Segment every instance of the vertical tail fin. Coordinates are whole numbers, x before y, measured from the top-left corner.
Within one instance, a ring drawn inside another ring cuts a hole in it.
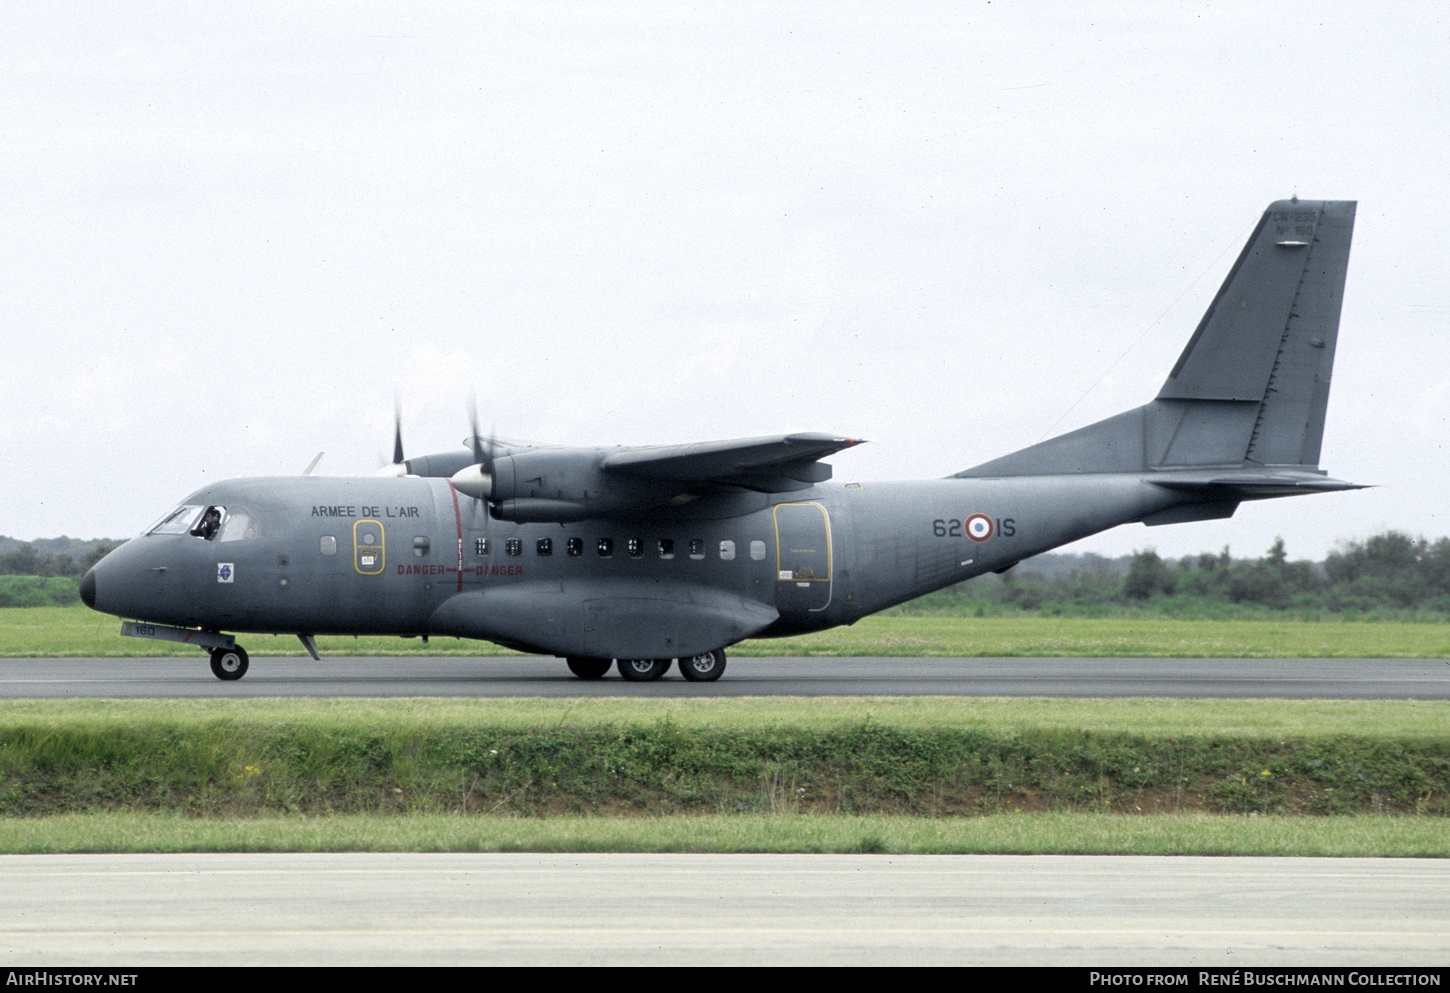
[[[1318,463],[1356,205],[1353,201],[1284,201],[1271,203],[1155,399],[1152,403],[956,474],[965,477],[1148,471],[1154,469],[1289,467],[1312,470]]]
[[[1158,395],[1158,400],[1184,402],[1186,417],[1173,418],[1171,409],[1163,412],[1182,429],[1198,415],[1229,431],[1236,447],[1242,437],[1239,459],[1250,464],[1314,466],[1318,464],[1356,206],[1354,202],[1278,201],[1269,207]],[[1219,445],[1180,444],[1176,435],[1162,452],[1166,464],[1205,464],[1196,457],[1207,456],[1211,463],[1232,452]],[[1253,423],[1248,424],[1248,409],[1226,418],[1209,413],[1219,404],[1252,405]]]

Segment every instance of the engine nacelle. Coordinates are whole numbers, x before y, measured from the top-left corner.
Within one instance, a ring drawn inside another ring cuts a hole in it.
[[[607,450],[595,449],[544,449],[503,456],[493,460],[492,473],[484,473],[482,465],[471,465],[450,477],[458,492],[490,502],[494,518],[518,522],[567,522],[630,513],[668,502],[675,495],[671,488],[661,486],[659,482],[627,478],[602,471],[600,464]]]

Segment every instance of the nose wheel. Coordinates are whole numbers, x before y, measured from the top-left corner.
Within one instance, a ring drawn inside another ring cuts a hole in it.
[[[210,651],[210,666],[215,676],[221,680],[232,681],[240,679],[247,671],[250,662],[247,653],[239,645],[229,648],[215,648]]]

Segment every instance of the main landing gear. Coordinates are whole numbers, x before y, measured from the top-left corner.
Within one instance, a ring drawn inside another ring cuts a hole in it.
[[[212,671],[217,678],[228,681],[238,680],[246,673],[249,665],[249,657],[245,650],[238,646],[213,648],[210,652],[210,664]]]
[[[725,670],[726,660],[723,648],[714,651],[678,659],[678,665],[681,673],[688,681],[706,682],[718,680]]]
[[[569,670],[576,676],[582,679],[593,680],[601,678],[606,674],[612,663],[612,659],[581,657],[568,657],[567,662]]]
[[[613,660],[602,658],[570,657],[566,660],[569,670],[580,679],[597,680],[607,674],[612,662],[616,666],[621,677],[627,681],[638,682],[656,681],[665,675],[672,663],[678,661],[680,673],[686,680],[700,682],[718,680],[726,668],[726,657],[722,648],[714,651],[677,659],[623,659]]]
[[[673,659],[626,659],[620,658],[616,663],[619,673],[626,681],[643,682],[654,681],[662,677],[668,671]]]

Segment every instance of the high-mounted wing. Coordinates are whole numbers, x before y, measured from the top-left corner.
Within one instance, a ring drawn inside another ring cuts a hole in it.
[[[832,468],[818,460],[859,444],[861,440],[816,433],[799,433],[789,435],[666,446],[651,446],[618,450],[606,456],[600,464],[601,470],[692,485],[725,485],[772,493],[798,490],[831,479]]]
[[[543,448],[509,452],[490,459],[488,464],[472,464],[451,475],[457,491],[489,503],[492,516],[503,520],[567,522],[596,517],[629,516],[723,492],[781,493],[804,489],[831,478],[831,467],[818,461],[825,456],[861,443],[857,440],[822,434],[787,435],[682,445],[627,448]]]

